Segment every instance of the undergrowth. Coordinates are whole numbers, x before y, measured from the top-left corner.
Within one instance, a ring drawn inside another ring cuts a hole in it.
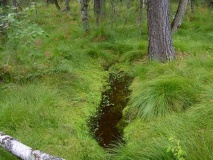
[[[71,13],[58,12],[54,6],[38,6],[38,16],[29,16],[30,21],[40,26],[44,32],[42,36],[38,36],[30,41],[29,47],[23,47],[22,43],[26,39],[20,39],[19,43],[15,44],[16,50],[7,47],[12,43],[6,40],[8,36],[2,35],[0,47],[0,60],[1,64],[0,73],[0,130],[18,139],[25,144],[53,155],[62,157],[69,160],[76,159],[116,159],[120,160],[147,159],[155,160],[166,159],[178,159],[177,150],[171,150],[178,147],[183,151],[180,157],[188,160],[207,159],[213,159],[212,125],[213,113],[212,103],[213,88],[212,84],[213,78],[213,54],[212,10],[197,7],[193,16],[188,11],[183,23],[177,32],[172,35],[177,57],[175,61],[167,63],[149,62],[147,58],[147,27],[144,21],[142,35],[139,35],[137,2],[132,3],[131,9],[127,13],[125,7],[119,8],[116,1],[117,12],[126,17],[116,16],[112,19],[108,19],[98,27],[94,24],[96,20],[91,17],[91,31],[84,34],[80,23],[81,19],[78,13],[80,6],[75,1],[71,6]],[[130,102],[123,112],[128,125],[124,131],[124,141],[109,152],[102,149],[93,138],[87,125],[87,121],[91,115],[95,114],[100,102],[102,89],[108,78],[109,72],[124,71],[135,79],[130,88],[132,92]],[[0,160],[17,159],[0,148]],[[107,2],[108,10],[111,6]],[[89,14],[93,14],[90,9]],[[109,13],[106,17],[111,17]]]

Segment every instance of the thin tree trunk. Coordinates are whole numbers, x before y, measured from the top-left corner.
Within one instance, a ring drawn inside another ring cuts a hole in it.
[[[54,2],[56,6],[57,9],[60,10],[60,7],[57,0],[54,0]]]
[[[71,0],[65,0],[65,11],[68,11],[66,12],[70,11],[70,7],[69,2]]]
[[[175,17],[172,22],[171,27],[172,31],[175,32],[176,32],[181,25],[182,22],[186,11],[187,7],[188,0],[180,0],[177,12],[176,13]]]
[[[111,27],[115,26],[114,25],[115,14],[114,10],[113,6],[114,7],[113,1],[111,0],[110,0],[111,6],[113,11],[112,11],[110,15],[111,23]]]
[[[105,16],[105,0],[94,0],[94,11],[96,18],[96,25],[98,26],[101,20],[102,21],[103,21]]]
[[[35,2],[34,1],[35,9],[36,19],[38,23],[38,16],[37,3]]]
[[[191,13],[194,13],[194,0],[190,0],[190,7]]]
[[[116,16],[119,16],[119,14],[118,14],[114,4],[114,1],[112,0],[110,0],[111,5],[113,12],[113,14],[114,12]]]
[[[46,2],[46,6],[50,5],[49,4],[49,0],[45,0]]]
[[[143,0],[143,9],[147,3],[147,0]]]
[[[57,157],[55,157],[51,155],[44,153],[38,150],[34,150],[31,148],[23,144],[17,140],[9,136],[4,134],[5,133],[0,132],[0,146],[17,157],[23,160],[64,160],[64,159]]]
[[[130,9],[131,3],[130,5],[130,0],[127,0],[127,9]]]
[[[13,2],[14,12],[17,13],[17,0],[13,0]]]
[[[103,21],[105,17],[105,0],[100,0],[100,6],[101,6],[100,10],[101,20]]]
[[[8,1],[8,0],[2,0],[1,2],[5,9],[6,7],[7,9]]]
[[[94,0],[94,11],[96,18],[96,24],[98,27],[100,20],[100,16],[101,12],[100,14],[101,10],[101,1],[99,0]]]
[[[110,0],[110,3],[113,11],[110,13],[112,13],[111,16],[112,28],[114,24],[113,23],[115,22],[115,18],[116,16],[119,17],[120,17],[120,16],[117,11],[115,7],[114,0]],[[126,24],[127,20],[128,19],[125,19],[125,23],[124,26]]]
[[[169,19],[169,0],[148,0],[148,4],[147,2],[148,8],[148,24],[149,44],[148,49],[149,57],[150,59],[160,61],[162,62],[169,61],[175,58],[175,54],[174,49],[172,44],[171,31],[171,27]]]
[[[57,0],[46,0],[46,3],[48,7],[49,3],[55,3],[56,8],[59,10],[61,9],[59,5]]]
[[[142,14],[143,4],[144,0],[140,0],[139,13],[140,14],[139,17],[139,36],[143,35],[142,34]]]
[[[23,10],[23,9],[20,3],[21,2],[17,2],[17,5],[22,12]]]
[[[79,1],[81,2],[81,11],[82,19],[83,27],[84,31],[88,31],[89,30],[88,15],[88,0],[83,0]]]

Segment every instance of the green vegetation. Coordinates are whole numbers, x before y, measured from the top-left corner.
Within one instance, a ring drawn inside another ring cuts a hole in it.
[[[150,62],[147,58],[147,26],[143,21],[143,35],[138,35],[139,31],[136,20],[131,18],[136,14],[134,9],[130,10],[131,15],[127,16],[127,22],[124,27],[125,20],[119,17],[113,19],[113,26],[111,20],[104,22],[98,28],[92,23],[96,21],[91,16],[91,31],[84,33],[80,24],[81,19],[78,13],[80,5],[76,2],[71,4],[71,13],[58,12],[55,7],[42,5],[38,7],[38,21],[33,12],[28,15],[29,22],[22,22],[27,24],[29,28],[24,28],[21,20],[20,24],[19,38],[15,38],[11,30],[8,35],[0,35],[0,57],[1,66],[0,71],[0,130],[16,138],[25,144],[53,155],[62,157],[68,160],[93,160],[104,159],[127,160],[147,159],[156,160],[169,160],[174,159],[184,160],[213,159],[213,47],[213,33],[212,29],[213,23],[213,10],[197,7],[193,16],[188,12],[180,29],[173,35],[173,39],[177,57],[175,61],[167,63]],[[109,72],[114,72],[125,71],[135,79],[130,88],[132,92],[130,102],[123,112],[125,119],[128,124],[124,131],[125,144],[120,144],[108,152],[100,147],[89,131],[88,120],[95,113],[101,99],[101,93],[108,77]],[[17,159],[0,148],[0,160]],[[36,31],[35,36],[27,37],[35,27]],[[125,14],[122,7],[119,12]],[[29,39],[29,44],[22,43]],[[103,69],[110,67],[108,72]],[[12,35],[12,39],[6,36]]]

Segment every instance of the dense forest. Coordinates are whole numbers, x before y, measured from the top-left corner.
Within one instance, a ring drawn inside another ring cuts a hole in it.
[[[213,0],[96,0],[92,1],[84,0],[0,0],[0,160],[32,160],[36,159],[43,160],[51,159],[60,160],[199,160],[213,160]]]

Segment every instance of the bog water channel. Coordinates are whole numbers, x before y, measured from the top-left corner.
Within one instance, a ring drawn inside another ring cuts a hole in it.
[[[106,90],[102,93],[102,100],[101,100],[99,108],[96,115],[95,116],[91,118],[91,124],[90,128],[95,138],[101,147],[106,148],[110,148],[114,146],[118,142],[123,142],[122,137],[123,133],[123,129],[125,125],[124,121],[122,117],[122,112],[124,108],[127,104],[128,102],[128,98],[130,94],[130,90],[128,88],[132,80],[132,79],[123,72],[121,72],[116,74],[114,73],[110,73],[109,76],[109,85]]]

